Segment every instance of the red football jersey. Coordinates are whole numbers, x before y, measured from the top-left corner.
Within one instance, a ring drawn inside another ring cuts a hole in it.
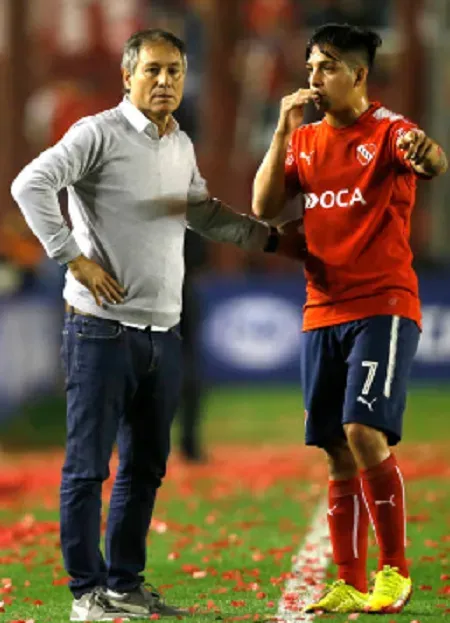
[[[402,116],[390,111],[375,102],[355,123],[347,127],[337,129],[330,126],[325,119],[320,122],[299,127],[292,136],[285,163],[286,185],[289,195],[304,193],[304,229],[310,257],[305,263],[307,290],[303,328],[307,330],[338,324],[375,315],[399,315],[414,320],[420,325],[421,319],[417,277],[412,267],[412,254],[409,242],[411,215],[415,201],[417,176],[404,157],[405,153],[397,148],[397,140],[403,134],[417,126]]]

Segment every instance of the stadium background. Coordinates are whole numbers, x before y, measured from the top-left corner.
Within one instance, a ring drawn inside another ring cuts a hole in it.
[[[276,122],[280,97],[305,83],[304,48],[309,31],[326,21],[348,22],[375,28],[385,40],[372,77],[371,97],[419,122],[450,153],[450,0],[0,0],[0,305],[0,498],[10,510],[0,515],[0,543],[15,525],[29,538],[40,516],[33,493],[42,496],[42,486],[56,492],[64,431],[64,403],[59,358],[62,271],[44,256],[9,195],[10,182],[24,164],[61,136],[76,119],[115,105],[121,97],[120,54],[125,37],[140,27],[167,27],[187,41],[189,67],[185,97],[177,118],[195,142],[201,169],[212,193],[243,212],[248,211],[252,178],[269,142]],[[206,243],[192,233],[187,241],[188,287],[186,302],[194,321],[194,341],[186,356],[187,369],[192,372],[190,400],[200,397],[202,448],[213,492],[231,492],[238,479],[248,495],[235,503],[249,512],[260,504],[263,515],[270,504],[281,516],[300,521],[294,531],[299,540],[309,512],[300,515],[295,496],[286,495],[286,481],[300,500],[319,498],[314,483],[324,479],[321,457],[302,448],[303,410],[299,388],[298,350],[304,285],[301,267],[282,258],[240,252],[231,246]],[[405,435],[407,473],[420,482],[411,494],[413,501],[424,491],[434,492],[428,503],[449,498],[448,453],[450,442],[450,175],[421,186],[412,224],[412,240],[424,305],[424,332],[414,368]],[[202,475],[180,461],[176,450],[160,513],[170,519],[172,510],[166,501],[175,485],[181,498]],[[430,527],[430,541],[448,543],[449,524]],[[254,529],[252,539],[266,538],[275,550],[283,543],[272,530],[269,535]],[[0,579],[12,576],[7,558],[0,558]],[[12,605],[15,619],[29,618],[34,612]],[[290,205],[285,216],[296,215],[300,205]],[[310,487],[305,499],[294,487]],[[209,492],[200,503],[221,497]],[[55,493],[44,505],[55,508]],[[11,537],[15,548],[22,538]],[[180,435],[175,429],[175,450]],[[449,518],[448,507],[440,513]],[[448,476],[437,484],[435,478]]]

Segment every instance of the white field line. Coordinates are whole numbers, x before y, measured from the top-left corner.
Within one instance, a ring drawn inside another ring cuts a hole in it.
[[[294,621],[310,621],[314,619],[314,614],[302,614],[304,606],[317,600],[321,593],[325,582],[325,574],[331,559],[331,548],[327,520],[328,505],[326,498],[319,503],[304,542],[294,560],[292,571],[294,577],[288,580],[284,588],[283,594],[280,600],[276,620],[280,622],[290,623]]]

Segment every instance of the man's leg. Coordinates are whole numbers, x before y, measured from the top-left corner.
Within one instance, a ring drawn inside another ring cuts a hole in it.
[[[108,587],[112,592],[112,602],[122,594],[132,594],[129,604],[123,603],[124,607],[136,605],[137,594],[142,583],[146,559],[146,540],[157,491],[166,472],[166,464],[170,449],[170,431],[177,405],[181,382],[181,340],[174,329],[166,333],[154,332],[150,334],[137,331],[134,338],[140,341],[140,348],[147,348],[147,363],[136,394],[121,419],[118,437],[120,463],[112,494],[106,539],[106,552],[108,571]],[[146,345],[141,344],[146,339]]]
[[[370,511],[380,549],[379,568],[375,590],[370,602],[371,610],[378,588],[385,592],[388,586],[393,587],[383,600],[377,611],[395,612],[401,610],[409,597],[411,589],[405,551],[406,531],[406,516],[403,480],[400,469],[388,446],[400,441],[402,429],[402,419],[406,398],[406,387],[412,362],[418,345],[419,330],[412,321],[393,316],[379,316],[355,322],[353,344],[348,355],[349,370],[344,411],[344,425],[348,442],[360,471],[363,489]]]
[[[302,339],[301,364],[306,423],[306,444],[322,447],[327,453],[330,475],[328,491],[328,521],[334,560],[338,567],[338,578],[341,582],[337,583],[318,602],[307,607],[307,611],[323,610],[330,612],[353,612],[362,610],[366,604],[365,593],[367,589],[366,570],[368,526],[368,515],[362,499],[357,467],[346,441],[342,425],[342,418],[346,381],[347,367],[342,358],[335,331],[331,328],[303,333]]]
[[[100,586],[105,585],[106,577],[106,567],[99,548],[100,536],[101,493],[102,482],[110,475],[108,466],[123,404],[125,376],[124,370],[125,360],[124,351],[125,347],[123,331],[118,323],[77,315],[67,315],[64,328],[62,353],[66,375],[67,413],[67,446],[60,493],[61,515],[61,546],[67,572],[73,578],[69,585],[76,599]]]

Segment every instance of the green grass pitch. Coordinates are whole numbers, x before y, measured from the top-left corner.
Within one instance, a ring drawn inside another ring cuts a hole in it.
[[[301,546],[317,503],[326,492],[326,473],[320,452],[302,447],[303,408],[297,388],[256,389],[251,388],[211,390],[206,400],[203,436],[211,459],[205,466],[186,466],[173,454],[167,479],[161,490],[150,535],[146,578],[162,590],[167,600],[193,609],[192,621],[275,620],[282,591],[292,569],[293,559]],[[0,488],[10,479],[23,480],[23,490],[0,496],[0,621],[10,622],[60,623],[68,621],[71,600],[59,550],[57,488],[64,415],[61,400],[25,410],[21,419],[1,431],[2,444],[14,450],[10,458],[1,459]],[[450,393],[439,387],[423,387],[412,390],[405,420],[405,440],[397,452],[407,478],[409,556],[415,594],[402,615],[358,615],[358,622],[434,623],[450,619]],[[333,615],[316,620],[349,621],[348,615]],[[376,550],[372,542],[370,561],[372,571],[376,564]],[[106,483],[105,502],[110,485]],[[333,567],[327,573],[333,578]]]

